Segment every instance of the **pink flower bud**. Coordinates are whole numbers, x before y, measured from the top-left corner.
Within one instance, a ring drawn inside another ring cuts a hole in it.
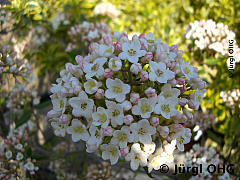
[[[98,43],[91,43],[89,46],[89,51],[90,53],[94,53],[98,48],[99,47]]]
[[[147,52],[145,56],[145,60],[148,62],[152,60],[153,57],[153,53],[151,52]]]
[[[97,99],[101,99],[104,98],[104,90],[102,89],[98,89],[95,95],[95,96]]]
[[[162,137],[166,138],[169,134],[169,128],[166,126],[158,126],[157,129]]]
[[[132,73],[137,75],[142,69],[142,67],[140,63],[136,63],[131,65],[130,70]]]
[[[193,117],[192,113],[187,110],[188,109],[183,109],[183,113],[187,118],[188,120],[192,120],[193,118]]]
[[[77,55],[75,58],[75,62],[76,60],[77,64],[81,64],[82,60],[83,62],[83,57],[81,55]]]
[[[128,154],[129,150],[129,148],[127,147],[125,148],[120,148],[120,153],[122,157],[126,156]]]
[[[195,101],[190,100],[188,103],[188,107],[191,109],[196,109],[197,106],[196,105],[194,102]]]
[[[201,81],[198,85],[198,88],[201,90],[206,88],[206,82],[205,81]]]
[[[148,45],[145,43],[141,41],[140,42],[142,51],[143,50],[149,51],[148,50]]]
[[[39,167],[36,167],[34,168],[36,172],[37,171],[39,170]]]
[[[111,126],[109,126],[105,128],[101,128],[103,129],[103,134],[106,136],[112,136],[113,132],[113,128],[112,130]]]
[[[107,45],[111,44],[112,43],[112,39],[111,36],[107,35],[106,34],[103,38],[104,43]]]
[[[159,118],[157,117],[152,117],[151,119],[151,123],[155,128],[159,123]]]
[[[115,52],[116,51],[121,51],[122,49],[122,47],[121,42],[118,41],[113,44]]]
[[[142,38],[144,39],[145,38],[145,34],[143,33],[139,35],[139,39]]]
[[[124,122],[126,125],[130,125],[134,120],[132,115],[128,115],[124,117]]]
[[[48,118],[55,118],[61,115],[62,114],[53,110],[52,110],[48,112],[47,115]]]
[[[64,124],[68,123],[69,119],[70,121],[71,116],[67,114],[62,114],[59,119],[59,122]]]
[[[167,67],[171,67],[172,64],[169,60],[166,64]]]
[[[3,71],[3,67],[0,67],[0,75]]]
[[[73,65],[70,63],[66,63],[65,66],[67,71],[72,72],[73,70]]]
[[[170,51],[177,53],[178,49],[178,46],[177,45],[173,45],[170,47]]]
[[[175,70],[176,66],[177,66],[177,62],[172,62],[171,67],[169,67],[173,70]]]
[[[130,101],[134,104],[136,104],[140,98],[140,95],[137,93],[131,93],[130,96]]]
[[[187,91],[187,90],[186,86],[182,85],[184,86],[180,87],[181,92],[183,93]]]
[[[177,84],[182,85],[186,84],[185,83],[185,79],[183,78],[178,78],[177,80]]]
[[[178,82],[174,79],[170,79],[172,80],[168,80],[168,83],[170,83],[172,87],[175,87],[177,83]]]
[[[149,88],[144,91],[144,92],[147,96],[149,98],[153,98],[157,97],[156,90],[150,87]]]
[[[128,35],[126,33],[122,33],[121,36],[121,37],[125,37],[128,38]]]
[[[182,98],[178,100],[178,102],[180,106],[184,106],[188,103],[188,99],[184,98]]]
[[[145,81],[148,80],[148,73],[145,71],[141,71],[140,75],[141,79],[141,81]]]
[[[121,104],[124,110],[127,111],[131,109],[132,107],[132,105],[130,101],[125,100],[122,104]]]
[[[107,78],[111,78],[113,74],[113,71],[109,68],[108,68],[104,70],[104,77]]]

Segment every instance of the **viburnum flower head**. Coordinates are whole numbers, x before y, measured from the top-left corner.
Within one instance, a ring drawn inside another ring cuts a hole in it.
[[[189,120],[190,122],[194,114],[189,109],[198,109],[202,102],[202,98],[205,91],[205,85],[197,73],[197,69],[190,65],[189,61],[183,62],[183,52],[179,50],[177,45],[170,46],[166,43],[160,42],[160,38],[156,38],[152,33],[138,35],[134,35],[131,40],[125,32],[102,35],[98,32],[99,38],[94,38],[89,47],[89,54],[82,58],[79,54],[76,58],[77,65],[68,63],[60,73],[60,77],[51,89],[52,94],[51,97],[53,108],[48,113],[55,135],[63,137],[67,134],[71,135],[73,143],[81,140],[86,143],[86,151],[90,153],[95,152],[101,156],[103,160],[110,160],[111,164],[116,164],[121,157],[130,162],[131,169],[137,170],[139,166],[148,166],[149,172],[153,169],[159,170],[161,163],[172,162],[174,158],[173,154],[176,147],[181,151],[184,151],[184,144],[190,143],[191,135],[191,131],[187,126]],[[88,32],[95,31],[90,24],[85,24]],[[77,32],[77,27],[73,29]],[[101,32],[101,27],[97,29]]]

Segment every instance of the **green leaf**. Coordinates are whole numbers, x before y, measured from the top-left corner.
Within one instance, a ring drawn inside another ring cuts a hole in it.
[[[24,112],[22,116],[21,115],[20,119],[16,120],[16,121],[15,124],[16,122],[16,127],[14,128],[17,128],[28,121],[31,117],[32,113],[32,110],[31,109],[28,109],[24,110]]]
[[[49,100],[47,101],[46,101],[37,105],[36,107],[37,109],[41,109],[46,107],[50,105],[51,105],[51,101]]]
[[[220,63],[221,59],[213,58],[209,58],[205,60],[205,64],[210,65],[216,65],[219,61]]]

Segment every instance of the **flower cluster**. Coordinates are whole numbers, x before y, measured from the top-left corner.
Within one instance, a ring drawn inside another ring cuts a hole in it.
[[[5,180],[12,179],[26,179],[27,173],[29,173],[33,175],[38,169],[36,165],[36,161],[35,159],[31,159],[31,156],[29,152],[29,147],[27,142],[26,142],[28,138],[25,136],[24,138],[18,134],[12,134],[2,142],[0,152],[0,179],[7,179]]]
[[[235,108],[233,107],[238,104],[240,109],[239,98],[240,100],[240,89],[233,89],[229,91],[221,91],[220,96],[221,97],[223,102],[225,102],[227,106]]]
[[[52,22],[52,26],[54,30],[57,30],[60,25],[68,25],[70,23],[68,19],[66,14],[62,13],[56,13],[53,18],[51,24]]]
[[[34,44],[37,46],[39,46],[46,42],[50,35],[47,31],[47,29],[43,26],[37,25],[39,26],[37,26],[31,29],[33,30],[30,31],[31,39],[31,45]]]
[[[60,78],[57,79],[57,84],[53,84],[51,89],[52,95],[50,96],[53,105],[53,109],[47,113],[56,136],[64,137],[66,133],[71,135],[73,142],[85,141],[88,153],[97,152],[105,160],[110,160],[111,164],[116,164],[120,158],[124,158],[129,161],[132,169],[137,170],[139,166],[148,166],[149,172],[153,169],[157,170],[163,162],[173,162],[173,153],[176,148],[181,151],[184,151],[184,144],[190,143],[191,135],[191,130],[181,124],[193,118],[192,112],[198,109],[201,104],[205,90],[206,83],[200,79],[197,73],[197,69],[189,64],[189,61],[183,61],[182,56],[183,52],[178,49],[177,45],[170,46],[158,39],[151,32],[146,35],[134,36],[131,41],[125,32],[120,33],[116,31],[113,38],[107,44],[105,41],[90,47],[91,51],[87,56],[83,57],[79,55],[75,57],[77,65],[67,63],[64,70],[60,71]]]
[[[198,48],[203,49],[207,48],[212,49],[217,52],[218,52],[223,55],[228,55],[229,41],[230,40],[234,40],[235,38],[235,33],[230,30],[229,30],[228,26],[223,24],[224,23],[217,23],[209,18],[209,20],[193,21],[195,22],[189,24],[186,28],[186,33],[185,35],[187,39],[192,39]],[[236,62],[240,62],[240,52],[239,54],[240,48],[236,45],[235,44],[234,51],[234,55]]]
[[[207,170],[208,166],[212,164],[218,167],[219,164],[221,168],[222,167],[223,167],[220,160],[219,155],[213,147],[209,147],[203,146],[203,147],[198,144],[194,144],[192,150],[191,148],[190,152],[187,152],[185,156],[184,163],[186,166],[193,167],[200,167],[201,164],[202,166],[202,172],[195,176],[193,176],[189,179],[191,180],[210,179],[229,180],[231,180],[230,176],[227,171],[224,174],[220,173],[209,173],[214,171],[212,170],[214,169],[209,168],[210,172]]]
[[[87,47],[91,44],[90,43],[96,42],[100,42],[111,43],[108,41],[111,41],[111,29],[104,23],[96,23],[96,24],[84,21],[82,24],[77,24],[79,25],[72,26],[68,32],[71,42],[68,45],[66,51],[70,51],[79,47],[79,44],[83,44],[86,48]],[[94,45],[95,44],[91,45],[94,46]]]
[[[113,4],[109,3],[99,3],[101,4],[97,4],[94,8],[94,14],[97,15],[101,15],[106,16],[104,15],[108,16],[113,19],[118,17],[120,13],[120,12]]]
[[[36,91],[32,86],[31,88],[27,85],[31,84],[34,79],[33,73],[31,68],[27,60],[22,60],[17,57],[17,53],[13,49],[11,46],[6,46],[2,45],[0,51],[0,74],[2,74],[0,81],[1,87],[2,85],[3,88],[6,83],[5,79],[9,79],[9,81],[12,77],[15,81],[15,82],[12,89],[8,90],[7,88],[8,92],[2,91],[4,92],[1,92],[3,97],[7,97],[7,107],[13,110],[19,109],[21,105],[26,104],[26,102],[32,101],[35,105],[39,103],[39,98]],[[10,87],[8,84],[8,88]]]

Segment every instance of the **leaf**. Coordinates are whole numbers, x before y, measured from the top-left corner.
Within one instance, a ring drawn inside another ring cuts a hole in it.
[[[51,101],[49,100],[47,101],[46,101],[37,105],[38,106],[34,106],[38,109],[41,109],[46,107],[50,105],[51,103]]]
[[[221,59],[213,58],[209,58],[205,60],[205,64],[210,65],[216,65],[219,61],[220,63]]]
[[[153,178],[153,175],[152,177],[151,173],[148,172],[148,168],[146,166],[144,167],[143,168],[148,176],[151,178]]]
[[[15,124],[16,122],[16,127],[14,128],[17,128],[28,121],[30,118],[32,114],[32,110],[30,109],[26,109],[28,110],[24,110],[24,112],[22,116],[21,115],[20,119],[16,120],[16,121]]]

